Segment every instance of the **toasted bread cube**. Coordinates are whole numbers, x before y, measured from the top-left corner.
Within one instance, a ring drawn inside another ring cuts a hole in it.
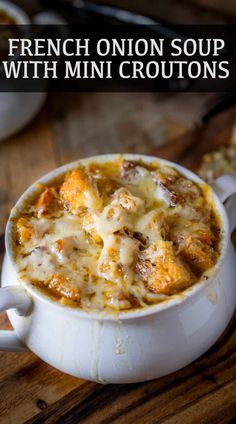
[[[120,205],[129,212],[134,214],[139,212],[143,212],[145,208],[145,201],[139,197],[132,195],[129,190],[128,190],[124,188],[119,188],[118,191],[117,189],[113,195],[114,199],[112,203],[114,204],[118,203]]]
[[[215,240],[215,236],[208,225],[203,222],[199,221],[195,221],[179,220],[179,223],[175,223],[170,229],[169,235],[171,240],[179,247],[180,251],[184,248],[185,244],[187,246],[191,240],[198,240],[204,244],[208,244],[210,246],[214,245]]]
[[[40,195],[36,204],[36,208],[37,216],[40,217],[45,214],[51,213],[53,209],[56,204],[56,190],[53,188],[46,188]]]
[[[124,282],[129,283],[133,281],[133,269],[139,246],[139,242],[135,239],[125,234],[118,233],[109,235],[104,242],[104,245],[98,262],[98,266],[97,270],[99,275],[109,281],[116,282]]]
[[[56,240],[51,246],[51,252],[54,253],[59,263],[66,263],[72,254],[74,250],[75,249],[79,250],[75,239],[73,236],[68,236],[64,238]]]
[[[61,274],[55,274],[48,284],[48,288],[52,290],[52,292],[55,292],[59,294],[63,297],[65,297],[72,300],[76,302],[80,302],[81,296],[80,294],[80,290],[66,277]]]
[[[129,309],[133,306],[132,305],[128,298],[126,298],[124,294],[118,289],[114,289],[105,292],[105,304],[106,304],[115,310],[124,310]]]
[[[178,225],[171,229],[170,234],[171,239],[178,247],[179,254],[190,267],[197,276],[199,276],[205,271],[213,266],[216,261],[217,257],[217,253],[213,248],[215,240],[215,237],[211,230],[208,226],[201,222],[185,222],[183,226],[183,222],[181,228]]]
[[[60,191],[60,197],[66,208],[71,212],[75,214],[78,213],[82,206],[94,210],[101,210],[102,202],[98,192],[95,186],[83,170],[79,169],[76,169],[71,172],[62,185]]]
[[[169,204],[173,206],[187,202],[190,204],[197,206],[202,206],[204,199],[203,195],[200,188],[195,183],[188,179],[180,175],[178,172],[171,168],[167,167],[163,167],[162,169],[159,169],[153,172],[154,179],[156,180],[158,188],[159,196]]]
[[[26,218],[22,217],[18,219],[16,227],[17,227],[17,232],[20,245],[21,244],[23,244],[27,242],[32,238],[34,231],[32,227],[29,223]]]
[[[197,280],[187,265],[185,265],[175,253],[171,242],[160,241],[153,244],[147,249],[142,252],[136,266],[137,271],[142,277],[148,286],[149,290],[157,294],[161,294],[170,295],[175,294],[185,289],[190,286]]]
[[[195,237],[189,236],[184,245],[181,251],[181,255],[183,259],[187,262],[192,270],[199,276],[208,269],[212,267],[215,263],[217,258],[217,252],[208,244],[203,242]]]
[[[95,221],[94,223],[94,218],[93,214],[89,213],[88,213],[84,216],[83,223],[83,228],[86,232],[86,233],[90,235],[90,236],[94,241],[95,243],[99,243],[103,240],[102,239],[98,233],[97,231]]]

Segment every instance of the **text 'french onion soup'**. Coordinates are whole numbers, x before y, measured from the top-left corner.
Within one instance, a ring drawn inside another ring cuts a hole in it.
[[[79,163],[71,170],[46,184],[38,184],[37,193],[27,200],[13,219],[13,239],[15,259],[19,278],[39,288],[63,304],[80,308],[86,311],[119,311],[135,309],[162,302],[192,286],[216,264],[220,252],[221,230],[220,220],[215,209],[211,189],[207,185],[195,183],[181,174],[173,168],[154,161],[150,164],[142,160],[128,160],[120,155],[106,162],[98,161]]]

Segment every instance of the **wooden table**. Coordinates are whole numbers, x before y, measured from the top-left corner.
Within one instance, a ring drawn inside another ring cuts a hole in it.
[[[156,424],[231,423],[236,416],[236,382],[236,367],[235,358],[236,336],[233,320],[224,334],[209,352],[189,366],[180,371],[166,377],[143,384],[121,385],[101,385],[87,382],[65,375],[45,364],[32,353],[0,353],[0,424],[43,423],[64,423],[109,424],[113,423],[140,424]],[[25,188],[39,177],[56,166],[81,157],[100,153],[129,151],[134,152],[151,153],[160,145],[171,139],[178,139],[188,132],[192,117],[190,104],[180,100],[182,107],[182,116],[173,99],[159,98],[153,94],[110,93],[92,94],[51,94],[43,109],[31,124],[14,137],[0,144],[0,233],[3,232],[10,208]],[[1,313],[1,328],[10,328],[6,316]],[[224,134],[228,126],[224,124]]]

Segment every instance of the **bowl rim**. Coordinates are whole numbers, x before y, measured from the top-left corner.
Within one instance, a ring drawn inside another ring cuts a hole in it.
[[[13,246],[12,233],[13,225],[12,218],[17,217],[21,210],[23,202],[38,191],[38,184],[46,184],[63,174],[75,168],[80,164],[85,165],[91,162],[103,163],[116,160],[120,158],[131,160],[142,160],[147,163],[157,163],[161,165],[172,167],[191,180],[199,184],[206,186],[211,192],[214,205],[219,216],[222,226],[222,235],[220,255],[215,265],[204,273],[200,279],[192,286],[175,295],[170,296],[170,298],[159,303],[141,308],[118,312],[120,311],[85,311],[79,308],[63,305],[48,295],[43,293],[41,290],[22,279],[19,282],[32,297],[42,301],[47,304],[68,313],[82,318],[102,320],[118,320],[123,321],[147,316],[167,310],[183,303],[205,289],[215,278],[222,266],[227,252],[230,237],[228,216],[222,203],[210,185],[205,182],[196,174],[180,165],[168,160],[153,156],[138,154],[125,153],[121,154],[113,153],[115,154],[107,154],[92,156],[74,161],[54,169],[40,178],[26,189],[22,195],[21,195],[12,209],[6,226],[5,237],[5,241],[6,251],[12,267],[17,275],[17,271],[13,253]]]

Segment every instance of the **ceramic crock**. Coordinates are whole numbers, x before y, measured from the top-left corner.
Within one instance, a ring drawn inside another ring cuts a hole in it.
[[[160,304],[138,310],[123,312],[116,315],[106,315],[102,313],[90,313],[74,308],[62,305],[43,294],[25,282],[19,283],[14,263],[12,248],[12,222],[8,221],[6,232],[6,252],[2,273],[2,287],[0,291],[0,311],[6,310],[15,331],[0,331],[0,350],[22,350],[29,349],[46,362],[59,370],[77,377],[102,383],[133,383],[157,378],[178,370],[195,360],[212,346],[225,329],[235,309],[236,297],[236,261],[235,252],[229,236],[236,223],[236,199],[232,194],[236,192],[236,176],[221,176],[214,184],[212,194],[214,203],[221,219],[223,234],[221,253],[218,262],[210,272],[208,280],[203,279],[190,288]],[[128,159],[142,159],[147,162],[156,162],[173,167],[188,178],[198,183],[204,184],[200,178],[188,170],[178,165],[161,159],[139,155],[123,155]],[[76,166],[76,162],[57,169],[40,179],[42,183],[48,182],[56,176]],[[19,211],[24,200],[37,189],[33,184],[20,198],[11,213],[11,218]],[[83,164],[92,161],[113,161],[117,155],[105,155],[82,160]],[[227,199],[226,207],[222,204]]]

